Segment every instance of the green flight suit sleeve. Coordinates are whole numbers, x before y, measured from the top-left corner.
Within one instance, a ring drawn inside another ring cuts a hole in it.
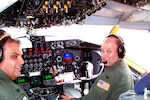
[[[107,98],[110,91],[111,86],[111,82],[112,83],[110,78],[104,73],[102,73],[104,74],[97,78],[97,79],[92,86],[88,94],[87,95],[80,98],[74,98],[70,100],[106,100],[106,98]]]

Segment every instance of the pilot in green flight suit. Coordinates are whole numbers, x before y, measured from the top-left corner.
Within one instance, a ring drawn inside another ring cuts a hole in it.
[[[117,100],[120,95],[125,92],[129,90],[133,89],[134,85],[134,81],[132,76],[130,68],[127,65],[124,60],[125,53],[125,49],[123,40],[119,36],[110,34],[106,37],[101,47],[101,56],[102,62],[106,62],[104,64],[106,68],[105,68],[104,72],[99,75],[91,87],[89,93],[86,95],[82,97],[78,98],[76,98],[66,93],[65,93],[62,95],[61,96],[62,100]]]
[[[124,60],[122,60],[116,63],[111,67],[106,69],[96,80],[92,86],[89,92],[86,96],[82,96],[84,97],[78,99],[76,98],[70,99],[73,100],[117,100],[117,99],[121,93],[126,92],[128,90],[133,89],[133,79],[132,79],[130,70],[124,62]]]
[[[0,100],[28,100],[28,97],[24,90],[16,84],[13,81],[17,79],[21,74],[21,68],[24,63],[24,61],[22,57],[23,53],[21,48],[20,45],[20,41],[16,39],[13,38],[3,30],[0,29]]]

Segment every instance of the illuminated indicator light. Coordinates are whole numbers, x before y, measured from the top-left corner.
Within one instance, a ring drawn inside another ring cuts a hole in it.
[[[46,7],[49,3],[48,1],[45,1],[45,2]]]
[[[68,8],[67,5],[64,5],[64,9]]]
[[[53,8],[56,9],[58,7],[55,5],[53,5]]]
[[[58,1],[56,1],[56,5],[59,5],[61,3]]]
[[[38,54],[38,51],[35,51],[35,54]]]
[[[38,50],[38,48],[35,48],[35,50]]]
[[[46,75],[45,74],[44,79],[48,80],[46,79],[52,79],[52,75]]]
[[[65,8],[66,13],[68,13],[68,6],[66,5],[64,5],[64,10]]]
[[[41,48],[41,51],[45,50],[43,49],[45,48]]]
[[[25,79],[19,78],[18,79],[18,83],[24,83],[25,81]]]
[[[29,52],[30,56],[32,53],[33,52]]]
[[[42,5],[42,9],[45,10],[46,8],[46,6],[44,5]]]
[[[69,1],[67,1],[67,5],[69,5],[70,7],[71,3],[70,1]]]
[[[71,2],[69,1],[67,1],[67,4],[70,9],[71,7]]]

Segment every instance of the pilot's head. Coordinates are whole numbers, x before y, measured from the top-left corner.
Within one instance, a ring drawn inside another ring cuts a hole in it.
[[[113,34],[109,35],[104,39],[104,40],[101,46],[101,54],[102,62],[105,62],[105,66],[109,67],[113,65],[115,63],[123,58],[124,58],[125,54],[126,49],[125,51],[124,43],[121,37],[116,35],[111,35]]]
[[[22,50],[20,46],[20,42],[18,40],[11,38],[12,37],[3,30],[0,30],[0,70],[6,74],[7,76],[13,80],[14,80],[18,77],[20,76],[21,72],[20,73],[22,65],[24,62],[23,57],[22,59],[22,54],[23,54]]]

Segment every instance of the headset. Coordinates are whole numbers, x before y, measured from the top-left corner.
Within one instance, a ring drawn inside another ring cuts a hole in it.
[[[0,29],[0,63],[2,61],[3,57],[3,46],[5,42],[3,44],[2,41],[3,39],[10,36],[10,35],[5,32],[5,31]]]
[[[113,37],[119,40],[118,44],[117,42],[118,48],[117,52],[118,50],[118,56],[119,58],[123,58],[125,56],[125,52],[126,52],[123,39],[119,36],[117,35],[111,34],[109,35],[105,38],[112,37]]]

